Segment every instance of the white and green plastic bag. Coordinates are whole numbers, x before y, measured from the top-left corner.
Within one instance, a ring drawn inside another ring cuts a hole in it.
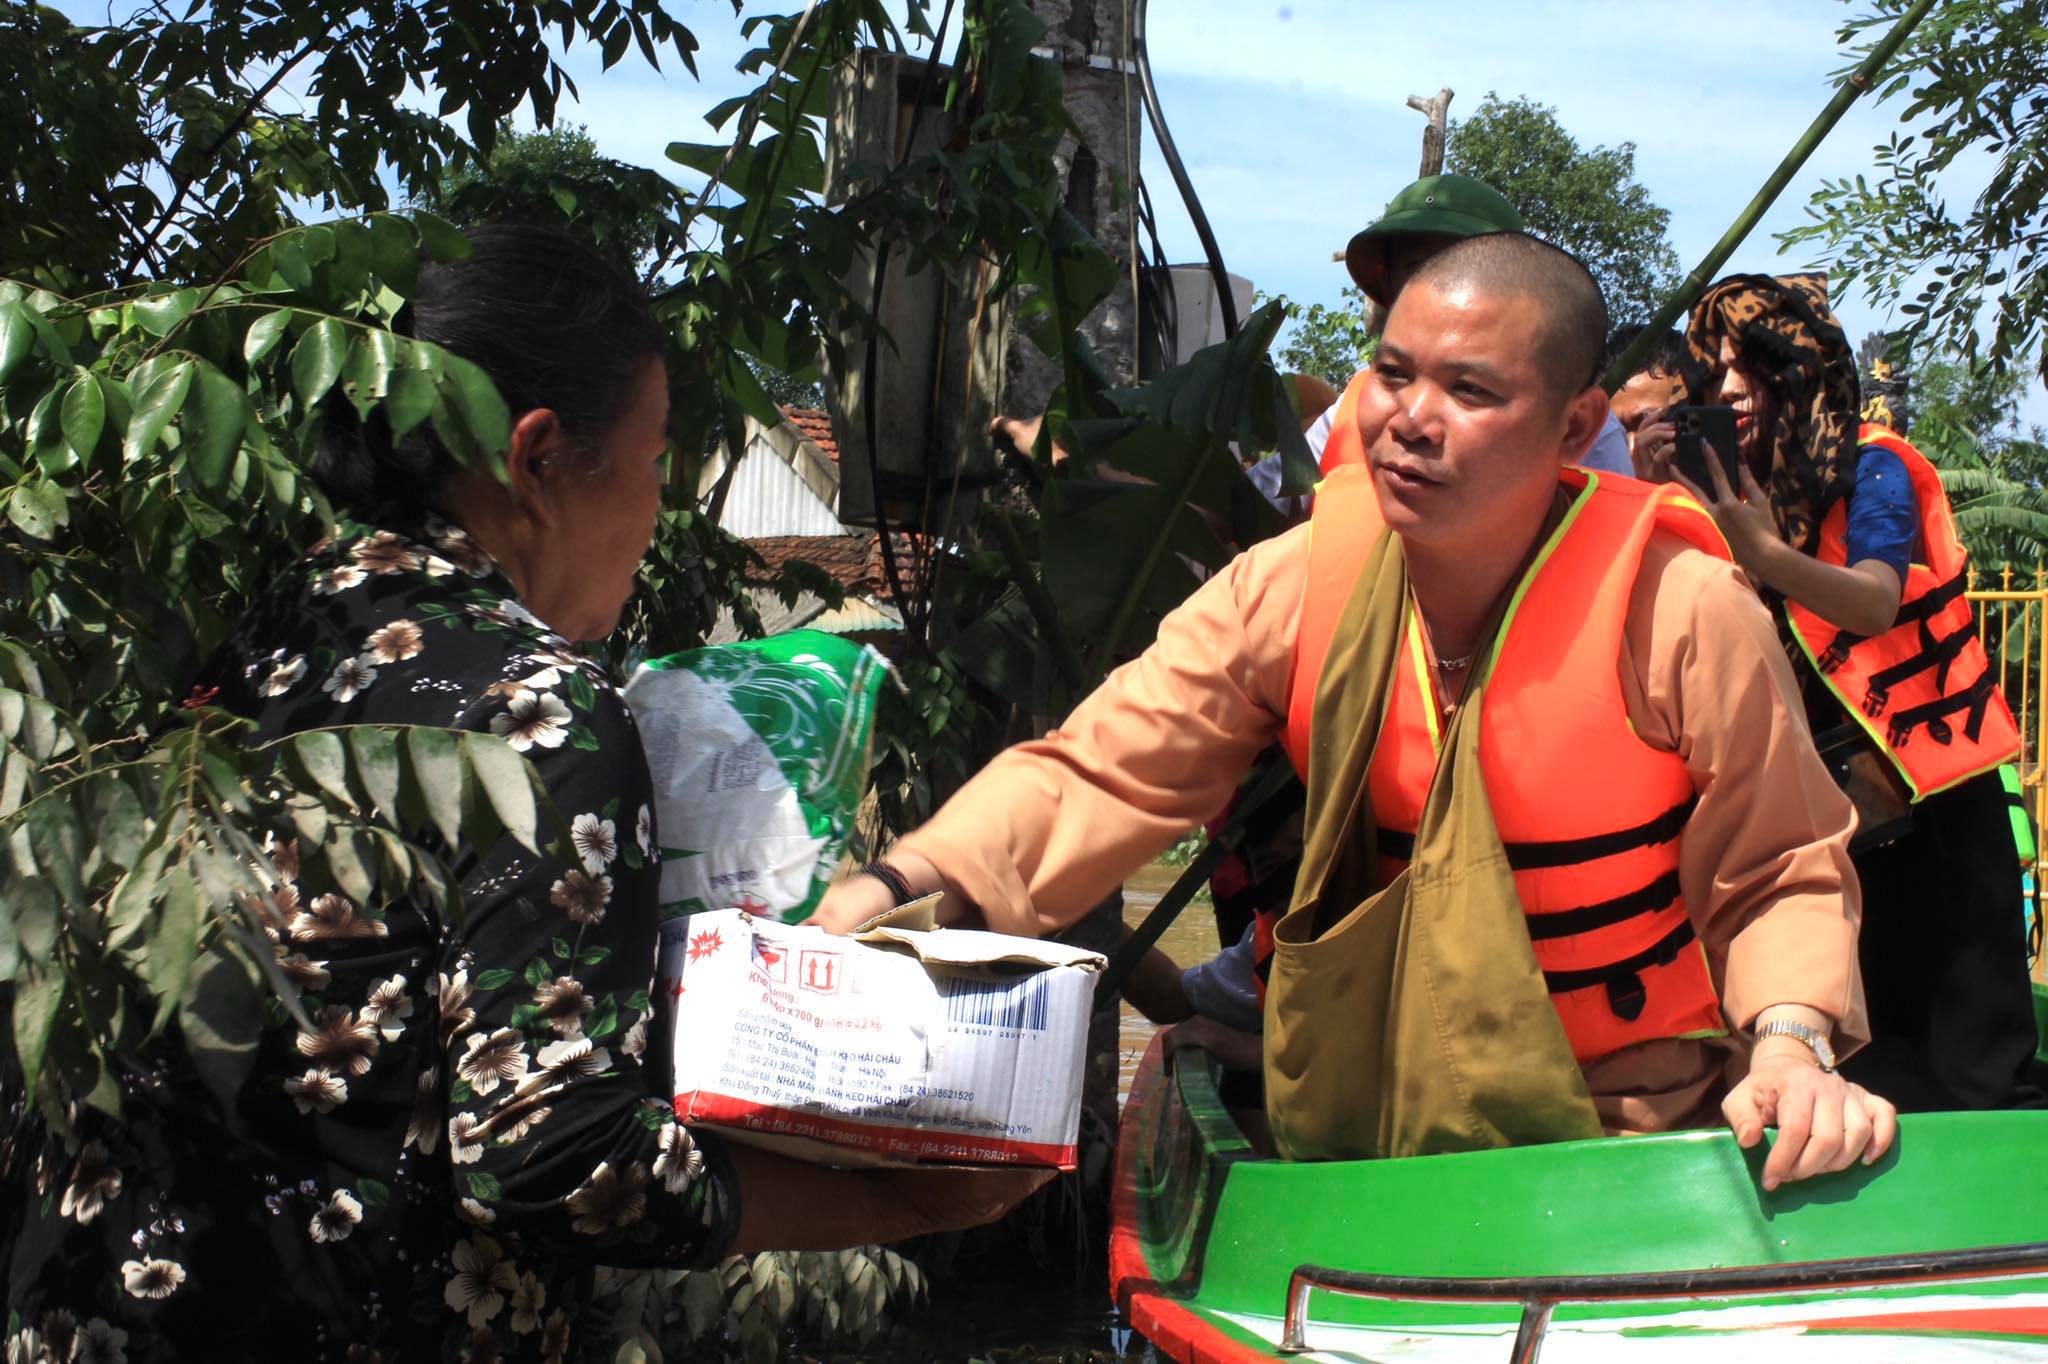
[[[624,693],[636,716],[653,779],[662,861],[660,888],[663,918],[728,907],[793,923],[810,915],[841,858],[867,778],[875,701],[888,665],[874,649],[817,631],[796,631],[767,639],[701,648],[650,661],[637,671]]]

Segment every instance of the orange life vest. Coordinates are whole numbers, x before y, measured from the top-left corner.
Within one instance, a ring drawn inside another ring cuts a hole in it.
[[[1562,475],[1572,506],[1515,591],[1486,690],[1480,746],[1489,803],[1514,872],[1538,964],[1580,1062],[1652,1039],[1722,1035],[1726,1027],[1705,957],[1680,893],[1679,841],[1696,799],[1695,787],[1680,756],[1643,744],[1631,728],[1619,679],[1623,627],[1645,545],[1660,530],[1725,559],[1727,548],[1706,512],[1674,490],[1568,467]],[[1312,746],[1335,740],[1309,730],[1315,693],[1335,628],[1382,523],[1370,470],[1362,465],[1336,469],[1321,487],[1313,515],[1309,569],[1290,691],[1285,745],[1299,772],[1307,774]],[[1369,774],[1384,885],[1403,866],[1438,761],[1438,708],[1420,629],[1411,609],[1405,626],[1406,648]],[[1260,919],[1256,940],[1262,987],[1276,914]]]
[[[2021,751],[2020,733],[1978,635],[1974,609],[1966,597],[1968,561],[1937,471],[1912,445],[1888,428],[1868,423],[1860,427],[1859,444],[1891,450],[1905,466],[1918,504],[1925,563],[1910,564],[1895,625],[1880,636],[1866,637],[1837,627],[1789,599],[1785,608],[1794,634],[1828,688],[1901,773],[1915,802],[2013,759]],[[1847,564],[1847,501],[1838,501],[1824,517],[1816,558],[1832,565]]]
[[[1358,427],[1357,412],[1361,390],[1371,371],[1369,367],[1355,374],[1338,401],[1332,419],[1331,430],[1320,457],[1320,469],[1326,474],[1342,466],[1366,464],[1366,453]]]

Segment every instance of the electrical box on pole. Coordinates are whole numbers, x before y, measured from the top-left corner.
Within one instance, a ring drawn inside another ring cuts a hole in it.
[[[892,530],[935,529],[946,508],[933,506],[935,484],[942,499],[958,479],[957,515],[996,474],[996,456],[985,431],[996,408],[1008,338],[1006,301],[984,299],[988,274],[970,267],[965,280],[950,280],[934,269],[910,271],[903,251],[889,251],[877,291],[878,249],[870,243],[857,258],[850,284],[856,297],[874,306],[882,336],[872,348],[864,336],[844,335],[845,366],[827,376],[827,404],[840,452],[839,517],[846,524],[876,526],[879,512]],[[880,174],[942,145],[956,133],[957,117],[942,106],[947,82],[944,70],[927,83],[924,59],[864,49],[835,73],[826,157],[826,201],[842,202],[854,192],[862,175]]]
[[[941,534],[970,514],[977,496],[999,478],[999,457],[988,432],[992,417],[1041,413],[1059,378],[1059,368],[1014,328],[1010,297],[989,298],[995,264],[968,265],[958,279],[927,269],[911,272],[901,251],[888,251],[876,291],[878,251],[871,245],[858,259],[850,281],[856,297],[872,302],[883,336],[872,352],[865,336],[843,336],[845,363],[827,374],[827,405],[841,454],[839,515],[844,523]],[[1074,125],[1055,155],[1065,207],[1121,265],[1119,285],[1080,327],[1114,382],[1131,382],[1138,373],[1131,267],[1136,258],[1136,217],[1131,201],[1139,146],[1123,0],[1037,0],[1033,8],[1048,30],[1033,56],[1061,64],[1066,109]],[[959,116],[944,105],[949,72],[941,68],[928,83],[924,57],[871,50],[858,53],[835,74],[826,156],[826,202],[845,202],[861,180],[945,145],[962,133]]]

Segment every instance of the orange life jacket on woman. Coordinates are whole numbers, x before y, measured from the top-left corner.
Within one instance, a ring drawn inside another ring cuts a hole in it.
[[[1866,637],[1835,626],[1789,599],[1785,605],[1793,633],[1829,689],[1901,773],[1915,802],[2013,759],[2021,750],[2020,732],[1979,638],[1973,606],[1965,596],[1969,563],[1937,471],[1912,445],[1888,428],[1867,423],[1860,428],[1859,444],[1891,450],[1906,468],[1918,504],[1924,562],[1910,564],[1895,625],[1880,636]],[[1832,565],[1847,564],[1847,500],[1837,502],[1823,519],[1816,558]]]
[[[1486,688],[1479,746],[1490,807],[1514,874],[1538,963],[1577,1057],[1582,1063],[1645,1040],[1721,1035],[1727,1029],[1705,959],[1680,892],[1679,840],[1695,802],[1695,786],[1679,755],[1643,744],[1631,727],[1618,675],[1624,626],[1643,551],[1660,530],[1725,559],[1727,548],[1706,512],[1673,490],[1569,467],[1561,477],[1573,504],[1515,591]],[[1369,467],[1334,470],[1318,492],[1284,743],[1299,772],[1306,774],[1317,736],[1309,728],[1316,690],[1333,634],[1382,522]],[[1369,774],[1383,885],[1403,866],[1438,761],[1439,723],[1431,666],[1411,607],[1404,651]],[[1261,917],[1255,939],[1262,987],[1276,914]]]

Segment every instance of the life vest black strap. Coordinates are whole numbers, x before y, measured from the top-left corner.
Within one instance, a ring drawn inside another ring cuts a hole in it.
[[[1865,642],[1870,637],[1844,629],[1839,631],[1817,657],[1818,668],[1824,675],[1836,672],[1847,662],[1853,649]]]
[[[1988,670],[1975,683],[1957,692],[1893,715],[1889,721],[1886,743],[1895,751],[1902,749],[1910,740],[1915,729],[1923,726],[1936,742],[1946,745],[1953,742],[1954,730],[1946,717],[1960,711],[1968,711],[1962,732],[1971,743],[1978,741],[1996,683],[1995,678]]]
[[[1938,669],[1936,685],[1938,689],[1945,684],[1947,670],[1975,635],[1975,627],[1973,622],[1963,625],[1946,637],[1935,639],[1931,637],[1920,652],[1872,675],[1867,682],[1865,712],[1873,716],[1882,714],[1887,694],[1892,687],[1931,668]]]
[[[1966,576],[1958,573],[1913,601],[1902,604],[1893,625],[1918,624],[1923,626],[1922,639],[1932,638],[1924,628],[1927,620],[1950,605],[1965,592]],[[1822,674],[1832,674],[1847,662],[1850,652],[1873,637],[1844,629],[1838,631],[1818,656],[1817,663]],[[1910,676],[1921,669],[1915,667],[1901,676]]]
[[[1574,971],[1544,972],[1546,989],[1554,995],[1600,986],[1606,987],[1610,1006],[1619,1017],[1631,1022],[1642,1013],[1648,994],[1639,974],[1644,970],[1674,962],[1682,950],[1697,939],[1689,916],[1648,949],[1621,960],[1600,967]]]
[[[1543,941],[1587,933],[1667,908],[1680,897],[1680,873],[1674,868],[1640,889],[1609,900],[1573,909],[1527,914],[1526,921],[1531,941]]]
[[[1966,574],[1958,573],[1913,601],[1901,605],[1895,623],[1899,624],[1923,621],[1947,607],[1963,595],[1966,588]]]
[[[1504,844],[1509,866],[1516,871],[1556,868],[1596,860],[1641,848],[1656,846],[1679,837],[1698,802],[1695,794],[1642,824],[1611,832],[1563,840],[1510,842]],[[1382,828],[1376,834],[1379,855],[1400,861],[1413,860],[1414,833]]]

